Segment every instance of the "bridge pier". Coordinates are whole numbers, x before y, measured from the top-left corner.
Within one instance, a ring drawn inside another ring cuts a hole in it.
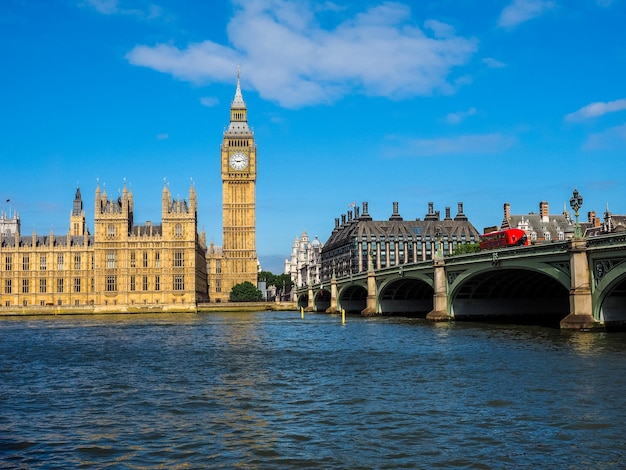
[[[592,314],[592,295],[590,282],[591,280],[586,250],[586,239],[571,239],[568,248],[570,259],[571,285],[569,296],[570,310],[569,315],[559,322],[561,329],[568,330],[572,330],[585,331],[593,329],[597,324]]]
[[[367,277],[367,291],[368,293],[366,301],[366,308],[360,312],[362,316],[374,316],[379,314],[377,307],[377,301],[376,282],[375,273],[373,269],[369,269]]]
[[[450,321],[450,316],[448,313],[447,283],[445,271],[445,259],[436,259],[433,261],[434,271],[434,285],[433,306],[433,310],[426,315],[426,319],[434,321]]]
[[[334,271],[333,274],[331,278],[331,291],[330,306],[326,309],[326,313],[338,313],[337,300],[337,283],[335,273],[334,275]]]
[[[308,298],[308,304],[306,308],[304,310],[308,312],[314,311],[315,309],[315,301],[313,291],[313,286],[309,283],[307,290]]]

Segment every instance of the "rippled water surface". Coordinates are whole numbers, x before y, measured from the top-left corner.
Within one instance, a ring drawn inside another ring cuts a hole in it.
[[[0,319],[0,463],[2,468],[346,468],[533,468],[606,469],[626,466],[626,334],[569,333],[543,328],[465,324],[436,324],[413,319],[349,317],[343,326],[340,317],[313,313],[302,319],[299,312],[263,312],[253,313],[13,318]]]

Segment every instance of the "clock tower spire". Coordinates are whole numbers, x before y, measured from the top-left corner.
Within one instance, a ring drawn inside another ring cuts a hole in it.
[[[221,151],[223,234],[223,256],[221,270],[221,280],[211,283],[211,298],[227,301],[234,285],[247,281],[257,287],[258,265],[256,250],[256,182],[257,164],[256,147],[253,132],[248,124],[247,108],[241,92],[240,73],[238,68],[235,96],[231,104],[229,126],[224,133]]]

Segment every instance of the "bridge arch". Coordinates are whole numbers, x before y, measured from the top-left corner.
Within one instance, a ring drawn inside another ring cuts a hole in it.
[[[559,322],[569,314],[569,276],[549,266],[530,267],[526,266],[508,266],[504,268],[492,269],[487,268],[469,273],[456,279],[452,290],[449,295],[450,303],[450,312],[455,320],[494,320],[546,324],[558,326]]]
[[[622,331],[626,330],[626,272],[618,269],[614,269],[598,280],[594,294],[598,296],[595,305],[594,317],[605,324],[606,330],[618,330]]]
[[[379,289],[378,298],[379,310],[384,315],[406,315],[424,317],[433,309],[433,298],[434,292],[432,279],[425,276],[405,276],[403,277],[391,279],[382,283]]]
[[[319,312],[324,312],[330,307],[331,303],[331,291],[324,289],[319,289],[314,294],[314,311]]]
[[[302,293],[298,296],[297,301],[297,307],[298,309],[303,308],[307,308],[308,306],[308,294],[306,293]]]
[[[338,302],[338,309],[343,309],[347,313],[361,313],[367,306],[367,299],[368,293],[366,285],[358,283],[356,284],[350,284],[340,289],[337,294]]]

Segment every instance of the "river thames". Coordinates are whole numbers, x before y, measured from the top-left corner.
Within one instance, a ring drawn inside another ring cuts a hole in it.
[[[349,316],[344,326],[340,316],[291,312],[0,318],[0,463],[2,468],[244,468],[275,469],[279,468],[388,469],[411,468],[510,468],[617,469],[626,466],[626,333],[572,333],[541,327],[460,323],[432,323],[419,319]]]

